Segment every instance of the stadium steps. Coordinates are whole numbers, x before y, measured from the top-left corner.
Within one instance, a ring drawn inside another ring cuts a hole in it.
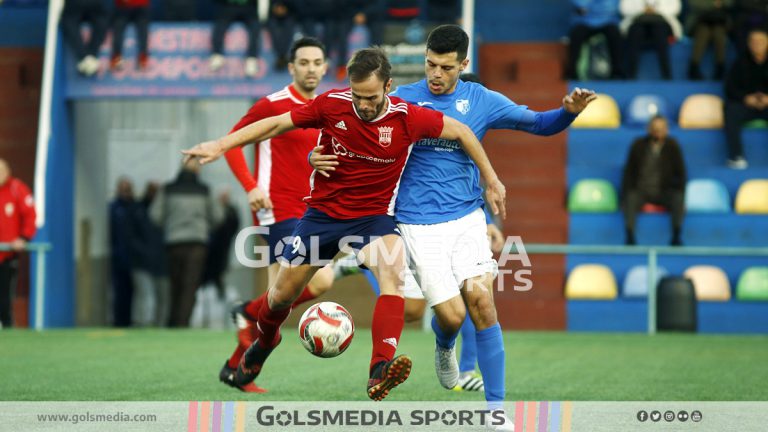
[[[523,241],[529,243],[564,243],[567,239],[568,215],[564,208],[566,177],[566,134],[560,134],[549,137],[540,137],[517,131],[498,130],[489,132],[483,140],[487,151],[507,189],[507,218],[504,222],[504,234],[521,236]],[[516,103],[526,105],[535,110],[547,110],[560,106],[567,89],[561,78],[561,65],[565,57],[563,45],[556,43],[502,43],[482,45],[479,54],[482,79],[488,87],[504,94]],[[507,287],[516,283],[512,272],[505,275],[504,271],[513,272],[521,268],[519,261],[513,261],[501,268],[506,290],[496,293],[497,308],[502,326],[506,329],[537,329],[560,330],[565,328],[565,302],[562,294],[565,260],[563,256],[530,255],[531,264],[530,275],[517,275],[532,282],[529,291],[516,291]]]

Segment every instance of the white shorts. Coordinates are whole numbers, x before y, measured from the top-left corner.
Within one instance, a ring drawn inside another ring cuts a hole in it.
[[[465,280],[490,273],[495,277],[498,273],[498,266],[492,255],[487,234],[487,226],[484,212],[480,208],[461,218],[447,222],[427,225],[407,224],[397,224],[406,246],[409,271],[405,278],[404,294],[406,298],[425,298],[431,308],[460,294],[460,288]]]

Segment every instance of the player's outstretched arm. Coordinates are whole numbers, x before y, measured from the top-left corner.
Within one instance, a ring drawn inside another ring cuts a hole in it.
[[[444,125],[440,138],[459,141],[467,155],[473,160],[478,167],[481,175],[486,184],[486,196],[489,204],[494,215],[501,214],[502,218],[506,218],[506,204],[505,206],[506,193],[504,185],[500,181],[479,141],[470,128],[462,123],[448,116],[444,116]]]
[[[193,157],[199,157],[201,164],[209,163],[214,161],[231,149],[237,147],[271,138],[295,128],[289,112],[280,115],[266,118],[249,125],[235,132],[215,140],[201,143],[190,149],[181,152],[188,158]]]

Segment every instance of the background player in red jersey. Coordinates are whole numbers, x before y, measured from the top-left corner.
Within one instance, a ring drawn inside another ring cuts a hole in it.
[[[310,176],[311,194],[307,201],[309,208],[295,228],[292,246],[283,255],[284,262],[259,311],[257,324],[258,336],[241,360],[235,378],[239,385],[250,383],[258,376],[268,356],[281,340],[279,328],[290,312],[290,306],[316,271],[339,252],[342,242],[357,252],[360,261],[375,274],[381,291],[374,310],[372,328],[373,348],[368,385],[368,396],[376,401],[385,398],[391,389],[408,378],[412,362],[406,355],[394,356],[403,326],[403,299],[404,247],[392,215],[400,177],[412,143],[422,138],[440,138],[457,140],[477,166],[488,187],[487,196],[494,213],[504,212],[505,190],[477,139],[468,127],[438,112],[405,103],[399,98],[387,96],[391,86],[391,65],[382,50],[373,48],[358,51],[348,65],[351,89],[331,91],[317,97],[313,103],[281,115],[261,120],[225,137],[204,143],[184,152],[189,157],[200,157],[202,163],[212,162],[231,148],[274,137],[298,127],[322,128],[319,142],[325,150],[341,156],[333,178]],[[305,259],[303,254],[307,249],[318,253]]]
[[[254,224],[268,228],[270,233],[262,235],[270,250],[268,274],[269,285],[273,285],[279,266],[275,252],[275,247],[281,239],[290,236],[307,207],[303,200],[309,193],[309,183],[298,179],[307,179],[313,169],[306,163],[306,154],[317,144],[319,129],[298,129],[256,143],[254,173],[249,170],[242,148],[236,147],[226,152],[225,157],[231,169],[248,195],[248,201],[253,212]],[[309,103],[315,96],[315,91],[327,70],[327,64],[324,45],[316,38],[303,38],[294,42],[290,50],[289,72],[293,78],[293,82],[281,90],[257,101],[232,129],[231,133],[261,119],[285,113]],[[220,381],[246,392],[261,392],[265,391],[252,383],[242,386],[236,384],[234,378],[238,363],[246,349],[253,343],[256,317],[260,308],[261,298],[236,306],[232,312],[235,323],[238,327],[238,345],[219,373]],[[330,288],[333,282],[333,271],[329,268],[323,268],[317,272],[294,302],[294,306],[315,298]]]

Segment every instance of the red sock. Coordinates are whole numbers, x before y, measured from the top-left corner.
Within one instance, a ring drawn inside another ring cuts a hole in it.
[[[260,345],[265,348],[274,347],[279,340],[279,328],[286,319],[291,311],[291,307],[281,310],[272,310],[269,306],[268,302],[264,301],[259,313],[258,318],[258,324],[261,331],[261,335],[259,338]]]
[[[245,308],[246,313],[251,317],[257,318],[259,314],[259,310],[264,301],[267,297],[266,291],[264,294],[253,300],[248,303]],[[317,297],[310,292],[308,285],[303,290],[297,299],[293,302],[292,307],[293,308],[303,303],[311,300]]]
[[[378,362],[392,360],[395,354],[397,345],[403,329],[404,323],[404,298],[394,295],[380,295],[374,309],[372,325],[372,334],[373,348],[370,368],[373,368]]]
[[[264,302],[266,300],[268,291],[255,299],[250,301],[245,307],[245,311],[249,316],[255,320],[258,316],[261,306]]]
[[[299,305],[305,302],[312,300],[316,298],[316,296],[310,292],[310,291],[308,286],[303,289],[303,290],[299,296],[293,303],[291,307],[294,308]]]

